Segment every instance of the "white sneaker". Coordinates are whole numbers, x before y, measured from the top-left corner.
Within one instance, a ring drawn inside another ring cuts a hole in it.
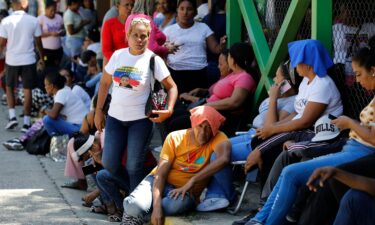
[[[214,211],[220,209],[222,209],[228,207],[230,203],[229,202],[227,199],[223,198],[210,198],[202,201],[196,208],[197,211],[205,212],[210,211]]]
[[[162,149],[162,146],[158,146],[158,147],[153,148],[153,151],[158,152],[160,153]]]
[[[9,130],[13,130],[18,124],[18,122],[16,118],[15,117],[10,119],[9,120],[9,121],[6,126],[5,129]]]

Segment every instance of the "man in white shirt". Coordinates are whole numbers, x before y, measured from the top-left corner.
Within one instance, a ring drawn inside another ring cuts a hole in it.
[[[36,17],[28,15],[25,11],[28,6],[28,0],[11,0],[13,11],[13,13],[9,16],[3,19],[0,26],[0,53],[6,46],[6,90],[9,113],[9,121],[5,128],[9,130],[15,128],[18,124],[15,111],[15,105],[14,90],[17,86],[19,75],[22,79],[25,99],[24,104],[24,124],[21,131],[25,133],[31,124],[30,118],[32,99],[32,90],[35,86],[37,82],[36,67],[36,59],[35,55],[34,40],[38,51],[40,59],[37,66],[44,67],[43,55],[41,39],[41,28]]]

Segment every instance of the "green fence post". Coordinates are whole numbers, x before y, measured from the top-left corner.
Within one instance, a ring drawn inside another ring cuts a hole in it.
[[[332,0],[312,0],[312,22],[311,20],[312,26],[312,39],[320,40],[325,46],[330,53],[333,53],[332,44],[332,23],[333,25],[332,16]]]
[[[242,18],[241,14],[237,0],[227,0],[226,4],[227,12],[226,22],[227,43],[227,47],[229,47],[233,44],[241,41],[241,28]]]

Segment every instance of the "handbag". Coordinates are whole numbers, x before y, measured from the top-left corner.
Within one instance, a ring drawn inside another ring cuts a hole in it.
[[[43,126],[42,128],[35,132],[32,137],[28,140],[27,141],[26,146],[26,150],[29,154],[38,155],[44,155],[49,152],[51,138]]]
[[[154,76],[155,55],[152,55],[150,59],[151,80],[150,84],[151,88],[145,107],[145,115],[148,117],[153,117],[152,112],[152,110],[163,110],[166,108],[167,100],[167,93],[161,83],[156,80]]]

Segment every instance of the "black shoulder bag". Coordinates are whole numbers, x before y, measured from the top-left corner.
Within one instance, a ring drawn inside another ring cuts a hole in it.
[[[145,115],[148,117],[154,117],[152,113],[152,110],[163,110],[166,108],[167,102],[167,93],[164,89],[161,83],[156,80],[154,75],[155,59],[155,55],[152,55],[150,59],[151,80],[150,84],[151,88],[150,93],[145,106]]]

